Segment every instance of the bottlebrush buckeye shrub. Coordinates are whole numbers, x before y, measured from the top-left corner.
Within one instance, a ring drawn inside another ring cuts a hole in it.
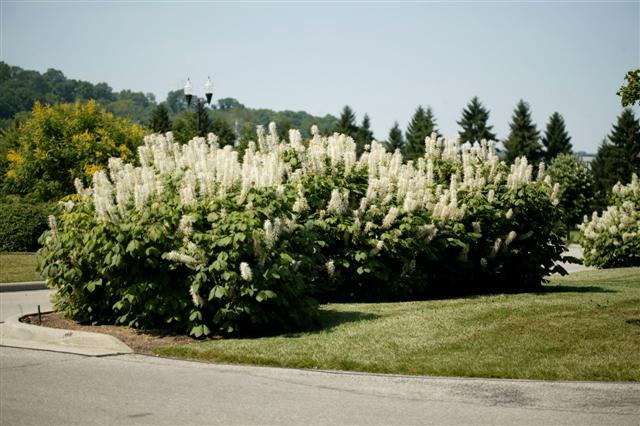
[[[95,173],[92,188],[82,188],[65,202],[65,211],[42,238],[42,272],[58,291],[57,307],[80,321],[119,323],[140,327],[169,327],[198,336],[221,332],[258,332],[307,328],[315,323],[318,300],[390,300],[420,298],[441,292],[480,291],[499,289],[529,288],[540,284],[562,252],[557,204],[558,187],[551,184],[542,167],[534,180],[532,167],[523,157],[510,167],[499,161],[492,144],[463,145],[453,140],[426,138],[426,156],[404,165],[400,153],[388,153],[375,141],[358,160],[353,140],[345,135],[320,136],[314,125],[311,141],[302,141],[298,130],[290,130],[288,142],[280,140],[273,123],[267,135],[259,126],[256,144],[250,143],[241,161],[232,147],[218,148],[215,137],[197,138],[182,146],[173,142],[171,134],[148,136],[138,152],[140,167],[111,158],[108,171]]]
[[[628,185],[623,185],[619,182],[614,186],[611,198],[612,204],[600,215],[595,211],[590,219],[585,215],[583,223],[579,226],[580,232],[579,240],[584,249],[584,264],[605,268],[615,267],[634,266],[640,265],[640,185],[638,176],[634,174],[631,181]]]

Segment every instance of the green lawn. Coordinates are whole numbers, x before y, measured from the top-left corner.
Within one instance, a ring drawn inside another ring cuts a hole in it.
[[[34,281],[43,280],[36,271],[36,266],[37,262],[35,253],[14,253],[0,252],[0,283],[17,282]]]
[[[565,277],[554,277],[544,292],[532,294],[500,295],[405,303],[363,304],[333,304],[322,307],[322,320],[325,328],[321,331],[261,338],[213,340],[157,349],[159,355],[219,362],[240,363],[292,367],[349,370],[385,373],[428,375],[571,380],[607,380],[640,381],[640,267],[610,270],[581,272]]]

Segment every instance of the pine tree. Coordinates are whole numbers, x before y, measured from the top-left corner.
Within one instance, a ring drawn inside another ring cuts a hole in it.
[[[568,134],[563,117],[558,112],[554,112],[551,116],[545,130],[545,134],[542,138],[542,143],[545,148],[545,161],[549,163],[560,154],[572,154],[572,149],[571,138]]]
[[[428,107],[426,111],[419,105],[408,126],[406,133],[406,143],[404,147],[403,154],[406,160],[413,160],[424,155],[425,149],[425,138],[434,133],[438,134],[436,127],[436,119],[430,107]]]
[[[343,109],[340,118],[334,129],[334,132],[347,135],[355,139],[358,128],[356,125],[356,119],[355,114],[351,108],[347,104]]]
[[[477,97],[473,97],[470,102],[463,111],[461,120],[457,122],[462,129],[460,133],[460,137],[462,142],[474,143],[483,140],[496,140],[496,135],[491,131],[493,126],[488,125],[489,114],[489,110],[484,107]]]
[[[150,126],[154,133],[160,133],[164,134],[170,131],[172,127],[171,121],[169,117],[168,110],[166,103],[162,102],[154,110],[152,116]]]
[[[640,129],[640,123],[631,109],[625,109],[619,117],[614,125],[611,133],[608,137],[608,141],[605,139],[599,149],[595,159],[591,164],[591,168],[594,175],[597,193],[601,196],[599,200],[601,208],[605,203],[605,197],[617,182],[629,183],[632,173],[640,173]]]
[[[506,153],[506,159],[509,163],[514,161],[516,157],[526,156],[530,163],[538,163],[542,158],[542,148],[539,142],[539,132],[532,121],[528,104],[521,100],[517,104],[510,125],[510,133],[507,139],[503,142]]]
[[[401,130],[397,121],[395,121],[393,126],[390,130],[388,139],[386,143],[385,143],[387,151],[393,152],[397,149],[402,150],[405,146],[405,141]]]
[[[365,114],[361,126],[357,130],[355,139],[356,143],[356,150],[358,157],[363,153],[365,145],[370,144],[374,138],[373,133],[370,128],[370,119],[368,115],[369,114]]]
[[[196,130],[198,136],[206,137],[207,134],[212,131],[212,123],[210,118],[209,113],[204,104],[204,103],[198,100],[195,107]]]
[[[222,118],[218,118],[211,124],[211,130],[218,138],[218,144],[221,148],[227,145],[235,146],[236,135],[234,130],[230,124]]]
[[[204,103],[198,100],[195,105],[195,111],[185,111],[180,118],[176,119],[172,128],[175,140],[179,143],[185,143],[197,136],[206,137],[207,133],[212,132],[212,123],[207,109],[205,108]]]

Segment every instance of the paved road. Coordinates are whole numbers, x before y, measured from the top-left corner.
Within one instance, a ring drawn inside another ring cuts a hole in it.
[[[400,377],[207,364],[134,355],[94,357],[0,347],[0,425],[51,424],[55,425],[88,424],[399,424],[497,424],[638,425],[640,418],[640,385],[591,383]]]
[[[50,298],[51,290],[30,290],[32,291],[9,292],[0,292],[0,322],[4,322],[6,318],[14,315],[32,313],[37,312],[37,306],[40,305],[42,312],[48,311],[52,309]]]

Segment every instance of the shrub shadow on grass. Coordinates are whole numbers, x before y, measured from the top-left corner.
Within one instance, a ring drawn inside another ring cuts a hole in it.
[[[573,292],[576,293],[617,293],[617,291],[601,287],[595,286],[581,286],[559,285],[547,285],[540,288],[531,293],[541,294],[568,293]]]
[[[289,333],[282,334],[281,337],[294,338],[299,337],[303,334],[326,332],[331,330],[336,327],[346,323],[374,320],[380,317],[379,315],[355,311],[340,311],[329,309],[322,309],[320,312],[319,325],[315,328],[301,332]]]
[[[320,311],[320,321],[322,330],[328,330],[344,323],[346,323],[372,320],[381,317],[375,314],[356,311],[338,311],[330,309],[324,309]]]

